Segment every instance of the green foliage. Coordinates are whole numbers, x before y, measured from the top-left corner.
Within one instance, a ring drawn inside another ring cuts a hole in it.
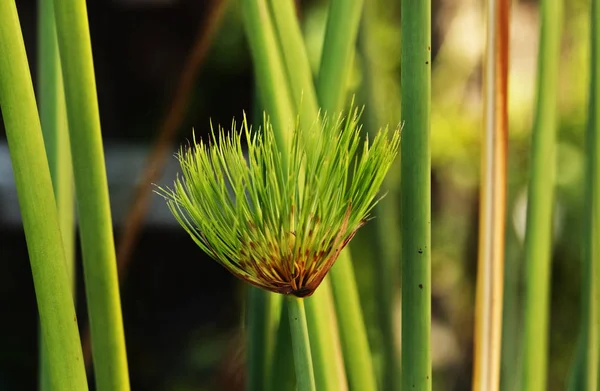
[[[212,148],[201,140],[178,154],[184,176],[177,178],[173,189],[159,189],[159,193],[166,198],[170,209],[180,223],[200,247],[236,276],[256,286],[275,292],[303,297],[313,293],[357,229],[367,221],[370,211],[375,204],[378,189],[399,148],[400,135],[397,129],[390,138],[388,129],[381,131],[370,144],[368,140],[360,147],[359,111],[355,108],[345,120],[341,116],[335,121],[324,120],[320,133],[296,126],[288,151],[281,151],[276,142],[273,128],[266,117],[262,135],[258,133],[251,135],[247,122],[237,131],[234,122],[231,134],[225,135],[222,129],[212,135]],[[242,145],[244,139],[248,145],[248,162],[245,157]],[[281,155],[289,155],[289,164],[284,166]],[[297,184],[300,176],[305,177],[304,186]]]

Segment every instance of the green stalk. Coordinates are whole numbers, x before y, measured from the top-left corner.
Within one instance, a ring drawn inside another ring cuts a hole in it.
[[[335,306],[339,327],[340,336],[345,365],[351,390],[377,390],[377,385],[373,368],[368,341],[357,288],[354,276],[354,271],[349,251],[343,250],[330,272],[332,279],[332,288],[336,306]]]
[[[285,62],[289,84],[299,116],[300,123],[305,129],[317,125],[319,115],[314,86],[309,63],[299,24],[295,12],[293,1],[270,0],[271,12],[278,34],[282,56]],[[341,391],[347,389],[347,385],[335,322],[334,309],[330,286],[327,277],[313,296],[305,299],[312,356],[315,371],[316,385],[319,390]]]
[[[52,185],[31,78],[15,2],[3,0],[0,4],[0,55],[0,101],[13,168],[32,271],[40,319],[44,353],[48,364],[47,373],[53,390],[88,390],[70,281],[67,270],[66,261]]]
[[[398,201],[400,176],[388,176],[383,184],[388,195],[375,206],[373,213],[376,217],[369,232],[372,249],[372,259],[375,277],[374,291],[378,321],[382,342],[380,347],[382,368],[380,386],[382,390],[395,391],[400,389],[400,351],[396,342],[400,332],[395,321],[395,303],[399,288],[400,272],[400,240],[390,240],[390,238],[400,238]],[[389,55],[383,51],[379,50],[375,29],[383,23],[390,24],[385,17],[376,11],[383,8],[389,13],[390,1],[372,1],[365,4],[359,40],[363,59],[364,79],[364,93],[366,101],[371,104],[365,108],[369,135],[374,134],[380,125],[388,121],[399,124],[400,113],[399,80],[390,74],[395,71],[381,66],[382,59]],[[390,86],[389,79],[397,80],[397,85]],[[395,162],[392,170],[400,168]]]
[[[275,341],[274,342],[275,331],[277,326],[278,316],[281,311],[280,307],[281,301],[277,295],[271,293],[251,286],[247,288],[247,296],[248,304],[247,308],[248,348],[247,358],[248,372],[248,390],[262,391],[266,389],[267,381],[269,374],[269,364],[272,360]]]
[[[431,13],[431,0],[422,1],[403,1],[401,7],[401,60],[402,112],[404,123],[401,148],[401,228],[402,316],[402,344],[401,361],[403,390],[431,390],[432,380],[430,331],[431,327],[431,217],[430,148],[429,141],[430,129]]]
[[[251,51],[259,97],[264,108],[270,117],[274,130],[278,135],[278,141],[284,147],[290,140],[291,130],[294,123],[294,116],[282,60],[279,55],[279,51],[276,40],[275,31],[270,18],[266,0],[242,0],[243,13],[245,28]]]
[[[363,4],[363,0],[331,0],[330,3],[318,78],[317,93],[322,110],[328,113],[336,113],[340,111],[346,96],[348,81],[354,54]]]
[[[311,356],[311,351],[306,321],[306,317],[303,299],[292,296],[286,296],[289,318],[292,340],[292,346],[296,371],[297,387],[297,391],[316,391],[315,381]]]
[[[71,156],[63,85],[54,18],[53,0],[42,0],[40,4],[38,18],[39,97],[39,106],[41,123],[58,212],[59,222],[65,254],[67,269],[73,292],[75,287],[75,237],[73,176],[71,164]],[[40,349],[40,390],[50,390],[50,380],[48,372],[49,364],[44,349]]]
[[[293,358],[293,352],[290,351],[290,346],[292,346],[292,340],[290,328],[287,322],[288,314],[287,303],[284,299],[280,313],[281,313],[273,357],[273,365],[271,369],[268,391],[284,391],[295,390],[296,384],[296,379]]]
[[[62,68],[65,85],[65,92],[71,142],[76,148],[72,149],[73,164],[83,256],[83,265],[90,324],[96,384],[99,391],[110,391],[129,390],[129,377],[122,319],[113,234],[101,132],[86,4],[84,0],[54,0],[55,14]]]
[[[537,103],[532,143],[531,177],[528,190],[527,227],[525,239],[526,275],[524,355],[524,369],[522,390],[541,391],[546,390],[548,347],[551,253],[553,197],[555,181],[555,155],[556,145],[558,76],[560,60],[560,51],[562,16],[562,0],[542,0],[540,7],[541,28],[538,60]]]
[[[600,230],[600,206],[598,198],[600,194],[600,67],[600,39],[599,35],[600,11],[600,5],[598,0],[592,0],[591,11],[591,67],[588,123],[586,135],[586,171],[584,209],[584,220],[582,258],[583,262],[582,271],[582,311],[580,345],[579,355],[576,359],[572,384],[580,385],[584,390],[595,390],[598,386],[598,366],[599,328],[598,303],[600,268],[598,264],[600,258],[596,241]]]
[[[278,36],[281,50],[287,73],[287,77],[295,106],[300,117],[301,124],[306,130],[314,125],[317,120],[319,112],[311,70],[299,23],[296,14],[293,0],[268,0]]]
[[[308,327],[310,338],[310,343],[315,374],[316,384],[318,390],[343,391],[349,389],[348,388],[342,355],[333,299],[329,278],[325,278],[319,287],[312,296],[304,299],[306,307]]]
[[[350,388],[358,390],[377,390],[377,385],[368,340],[353,269],[350,250],[346,248],[342,252],[329,274],[333,290],[345,366]],[[317,94],[321,110],[327,113],[335,113],[340,111],[346,95],[350,71],[357,38],[363,2],[362,0],[331,0],[317,84]]]
[[[282,61],[280,57],[274,30],[268,11],[266,0],[242,0],[243,19],[247,38],[250,45],[259,100],[270,117],[277,140],[282,149],[290,142],[291,128],[293,124],[293,111]],[[274,329],[264,325],[276,325],[279,318],[277,311],[266,311],[260,316],[249,316],[248,330],[250,337],[247,356],[252,360],[259,360],[249,362],[249,368],[248,389],[258,391],[265,390],[265,381],[271,373],[271,352]],[[255,307],[267,306],[274,309],[281,300],[281,296],[268,292],[262,292],[248,296],[249,314]],[[283,156],[285,163],[288,157]]]

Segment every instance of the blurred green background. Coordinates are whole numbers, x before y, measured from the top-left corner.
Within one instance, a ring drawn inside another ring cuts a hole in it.
[[[206,33],[206,23],[219,22],[192,86],[189,104],[170,150],[191,137],[192,127],[198,136],[206,134],[210,121],[228,126],[232,118],[253,110],[255,97],[251,61],[236,0],[213,0],[88,0],[88,7],[113,215],[118,239],[148,152],[155,141],[193,44]],[[478,222],[482,102],[483,2],[471,0],[435,0],[432,6],[432,209],[433,315],[432,334],[434,389],[442,391],[470,390]],[[244,338],[240,328],[243,303],[242,284],[202,253],[172,219],[161,200],[154,194],[144,227],[123,280],[121,293],[133,390],[242,390],[244,377]],[[577,339],[580,284],[580,244],[584,160],[583,147],[588,78],[589,1],[576,0],[565,2],[561,65],[558,147],[557,166],[553,263],[549,389],[563,390]],[[510,119],[507,235],[502,389],[515,390],[520,353],[523,245],[530,138],[534,103],[538,36],[538,2],[514,0],[512,9],[509,114]],[[37,371],[37,338],[36,305],[5,136],[0,124],[0,375],[0,390],[35,390]],[[359,104],[367,106],[363,120],[366,131],[400,123],[400,6],[397,0],[366,0],[355,60],[347,66],[352,68],[351,90]],[[372,353],[378,368],[383,343],[379,330],[374,291],[377,279],[372,258],[376,252],[373,221],[359,231],[351,246]],[[309,0],[297,2],[313,70],[318,69],[327,11],[327,1]],[[34,79],[36,74],[36,1],[18,0],[17,4]],[[383,207],[398,212],[398,169],[390,170]],[[399,233],[396,215],[387,213],[384,240],[399,257]],[[79,269],[77,305],[81,327],[86,327],[82,280]],[[176,171],[176,160],[170,157],[159,183],[171,183]],[[400,324],[399,270],[396,274],[397,328]]]

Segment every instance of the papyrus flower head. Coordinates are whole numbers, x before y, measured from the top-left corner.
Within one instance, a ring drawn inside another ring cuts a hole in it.
[[[194,139],[192,144],[178,153],[183,175],[177,177],[172,189],[159,189],[174,216],[199,246],[234,275],[256,286],[274,292],[302,297],[311,295],[326,275],[342,250],[368,218],[385,175],[398,151],[400,134],[398,129],[390,134],[387,128],[379,132],[372,142],[360,140],[359,113],[355,108],[345,120],[341,116],[335,121],[323,121],[312,129],[294,128],[292,139],[287,148],[280,148],[271,125],[266,118],[261,133],[253,133],[245,120],[239,129],[233,124],[231,132],[225,136],[223,129],[213,132],[209,144]],[[247,155],[244,154],[243,141],[247,144]]]

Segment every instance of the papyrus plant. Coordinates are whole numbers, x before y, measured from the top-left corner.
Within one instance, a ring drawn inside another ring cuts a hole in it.
[[[343,249],[369,217],[369,213],[376,202],[378,189],[399,148],[399,131],[382,130],[372,142],[360,140],[359,111],[354,109],[347,118],[319,121],[321,129],[302,129],[296,125],[288,150],[283,150],[276,142],[272,125],[266,116],[261,134],[252,132],[245,119],[238,130],[234,122],[228,135],[221,128],[206,142],[193,138],[192,144],[181,150],[178,155],[182,170],[173,187],[157,191],[165,198],[172,213],[199,246],[238,278],[269,291],[303,297],[311,295],[319,285]],[[243,143],[247,143],[247,158],[244,152]]]

